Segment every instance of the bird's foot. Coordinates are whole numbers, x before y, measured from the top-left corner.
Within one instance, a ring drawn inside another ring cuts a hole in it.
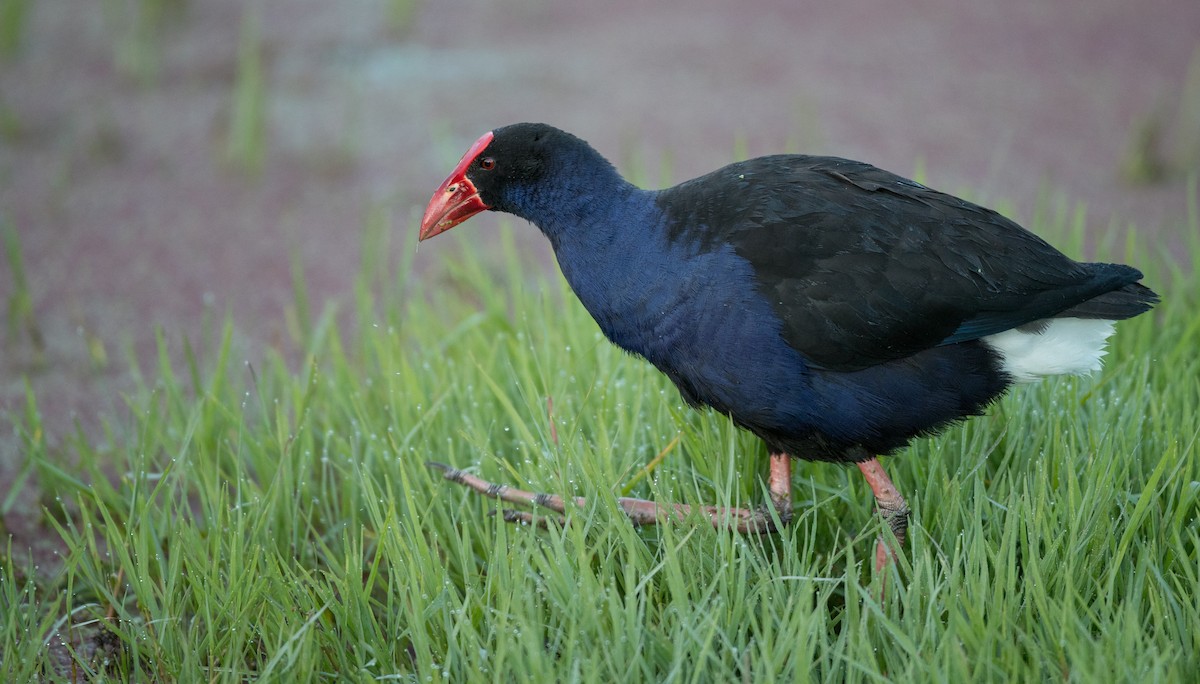
[[[896,541],[896,548],[891,548],[882,535],[877,539],[876,550],[876,571],[881,572],[891,563],[895,562],[898,549],[905,541],[910,511],[903,498],[898,497],[892,501],[878,501],[879,513],[892,531]]]
[[[618,498],[617,503],[633,524],[639,526],[682,521],[695,510],[703,514],[717,529],[732,528],[744,533],[772,533],[792,519],[790,490],[786,499],[772,490],[773,508],[765,506],[754,510],[715,506],[693,506],[685,504],[660,504],[647,500],[625,497]],[[566,521],[561,516],[566,513],[566,502],[562,496],[527,491],[487,481],[477,476],[441,463],[429,462],[428,466],[442,471],[444,479],[461,485],[490,498],[497,498],[504,502],[543,508],[558,514],[549,518],[559,521]],[[525,511],[504,510],[502,514],[506,521],[544,526],[548,517]],[[587,503],[585,497],[574,497],[574,506],[581,507]]]
[[[892,531],[896,541],[895,548],[891,547],[882,535],[876,542],[875,567],[877,573],[882,573],[895,559],[899,548],[905,541],[910,511],[907,504],[875,458],[871,458],[858,464],[875,496],[879,512]]]

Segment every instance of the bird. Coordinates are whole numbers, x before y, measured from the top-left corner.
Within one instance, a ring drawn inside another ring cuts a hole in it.
[[[880,572],[893,562],[908,533],[909,507],[879,462],[920,438],[979,414],[1014,386],[1051,376],[1087,374],[1099,369],[1115,322],[1147,312],[1160,300],[1131,265],[1077,262],[1010,219],[981,206],[863,162],[829,156],[779,154],[740,161],[666,189],[637,188],[586,141],[545,123],[517,123],[487,132],[472,145],[429,201],[420,225],[419,242],[441,234],[483,211],[505,212],[529,221],[548,239],[566,282],[612,344],[648,361],[672,381],[687,405],[715,410],[763,441],[769,453],[768,504],[754,509],[668,504],[623,497],[617,502],[634,524],[674,522],[698,509],[714,525],[751,533],[776,532],[792,519],[792,460],[855,464],[865,477],[892,538],[881,533],[875,544],[875,566]],[[565,498],[508,487],[441,463],[444,478],[505,502],[567,512]],[[533,520],[528,512],[506,511],[507,520]]]

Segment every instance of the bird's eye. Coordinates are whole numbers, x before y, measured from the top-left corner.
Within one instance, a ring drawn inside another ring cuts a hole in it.
[[[481,169],[486,170],[491,170],[496,166],[495,158],[487,157],[480,160],[479,165]]]

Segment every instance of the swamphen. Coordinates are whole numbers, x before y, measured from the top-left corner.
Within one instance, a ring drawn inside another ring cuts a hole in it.
[[[714,525],[733,524],[741,531],[768,532],[791,518],[790,458],[855,463],[867,478],[881,513],[902,545],[907,527],[908,507],[875,458],[983,410],[1015,383],[1097,370],[1114,322],[1144,313],[1158,300],[1135,267],[1074,261],[996,212],[860,162],[831,157],[780,154],[739,162],[665,190],[643,190],[624,180],[610,163],[583,140],[548,125],[521,123],[483,134],[434,194],[421,221],[420,241],[444,232],[482,210],[504,211],[532,222],[549,239],[566,280],[611,342],[643,357],[671,378],[688,404],[715,409],[764,440],[771,454],[768,486],[776,516],[769,511],[703,507]],[[442,465],[446,478],[503,500],[565,511],[562,498],[497,485]],[[687,513],[691,507],[622,498],[619,503],[635,523],[648,524]],[[875,550],[878,570],[889,562],[890,551],[881,537]]]

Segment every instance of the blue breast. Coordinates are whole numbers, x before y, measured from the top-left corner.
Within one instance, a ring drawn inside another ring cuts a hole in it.
[[[650,206],[637,211],[624,211],[620,220],[601,220],[597,225],[575,230],[555,245],[557,258],[567,281],[608,338],[623,349],[646,358],[677,384],[688,402],[707,405],[747,423],[772,425],[780,429],[810,429],[814,419],[808,368],[800,354],[788,346],[780,334],[780,322],[768,303],[755,291],[752,266],[729,248],[701,251],[694,245],[669,242],[657,211]],[[637,248],[623,244],[630,236],[610,233],[613,224],[637,232]]]

